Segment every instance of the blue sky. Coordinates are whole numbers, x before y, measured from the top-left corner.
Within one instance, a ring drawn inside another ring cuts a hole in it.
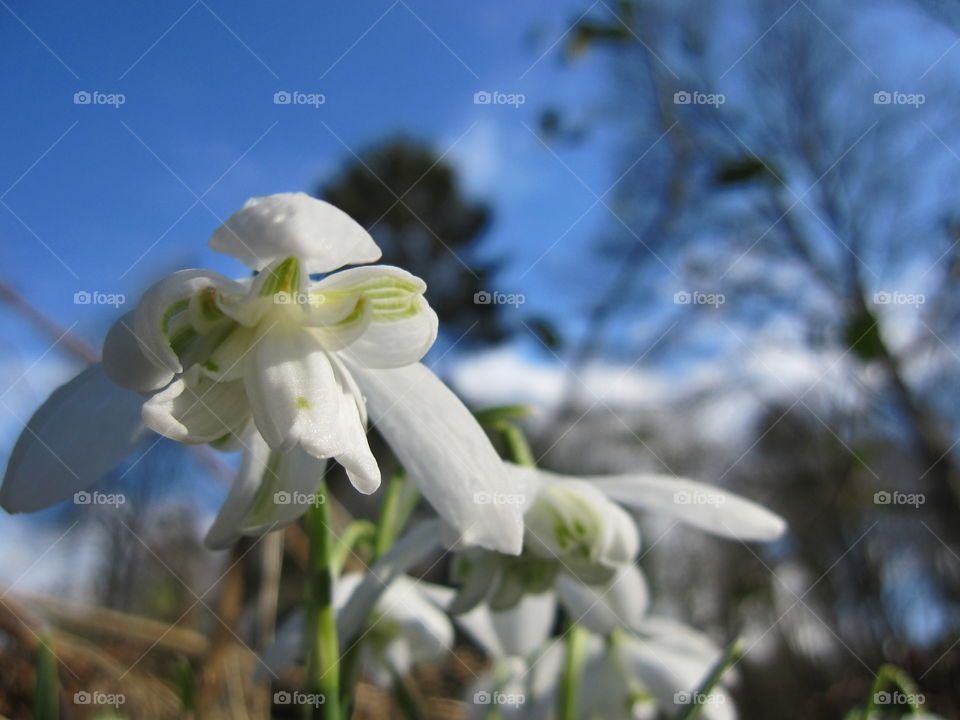
[[[526,310],[560,316],[582,301],[559,290],[570,282],[570,257],[590,255],[589,243],[606,221],[605,210],[595,208],[569,229],[595,200],[580,180],[602,193],[611,181],[612,138],[598,134],[578,148],[557,148],[569,170],[533,135],[542,110],[559,105],[576,118],[604,98],[609,70],[599,56],[572,65],[562,62],[563,35],[586,7],[574,0],[467,4],[417,0],[346,3],[232,3],[210,0],[149,4],[114,2],[45,4],[4,0],[0,2],[0,93],[9,100],[0,121],[0,278],[62,327],[98,348],[109,325],[157,278],[184,267],[208,267],[230,275],[247,273],[244,267],[205,248],[210,233],[250,196],[312,188],[369,146],[399,133],[427,141],[457,166],[467,192],[491,203],[495,219],[480,248],[481,254],[510,260],[492,290],[526,293]],[[0,402],[0,457],[6,457],[23,423],[53,388],[76,373],[80,364],[5,305],[0,305]],[[473,104],[475,91],[522,93],[526,100],[519,108]],[[323,94],[321,106],[274,104],[275,92]],[[125,295],[125,306],[75,304],[77,292]],[[89,93],[94,101],[77,105],[76,93]]]
[[[448,2],[232,3],[208,1],[142,5],[117,2],[49,5],[13,1],[1,8],[0,37],[5,51],[0,91],[12,101],[0,121],[0,145],[5,161],[0,172],[0,258],[4,277],[38,307],[98,344],[114,310],[73,304],[75,291],[122,293],[132,303],[148,283],[173,269],[198,265],[236,274],[240,268],[204,247],[211,231],[249,196],[310,188],[371,144],[398,133],[424,139],[460,167],[466,188],[494,205],[495,221],[480,250],[487,255],[509,255],[509,268],[497,281],[500,290],[527,293],[529,309],[562,314],[564,301],[552,285],[566,282],[552,253],[530,269],[595,199],[572,172],[600,193],[610,184],[609,155],[602,136],[575,150],[559,150],[571,173],[533,136],[541,110],[557,104],[575,115],[603,95],[607,74],[601,57],[570,65],[561,62],[563,34],[584,8],[577,2],[501,2],[468,6]],[[560,242],[555,255],[582,249],[605,220],[603,208],[594,209]],[[522,107],[474,105],[477,90],[524,93]],[[274,104],[276,91],[323,94],[322,106]],[[76,92],[122,94],[124,104],[74,104]]]

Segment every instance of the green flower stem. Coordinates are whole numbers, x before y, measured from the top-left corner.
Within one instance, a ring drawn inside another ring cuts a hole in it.
[[[402,530],[419,497],[418,492],[406,481],[405,472],[401,467],[392,476],[388,485],[378,520],[375,527],[373,541],[373,562],[379,559],[390,549]],[[353,641],[344,653],[342,667],[341,698],[345,716],[349,716],[352,706],[355,687],[360,675],[360,662],[362,641]]]
[[[536,466],[536,460],[522,430],[517,426],[511,423],[501,422],[497,426],[503,441],[506,446],[509,459],[516,464],[531,467]]]
[[[580,701],[580,680],[585,658],[586,642],[587,638],[585,630],[574,622],[569,625],[565,638],[566,656],[561,678],[560,692],[557,697],[558,701],[558,717],[562,720],[577,720]]]
[[[308,652],[307,685],[309,693],[323,695],[323,704],[307,705],[307,717],[313,720],[342,720],[340,705],[340,681],[339,648],[336,621],[336,614],[333,602],[335,541],[331,532],[325,482],[317,489],[317,502],[309,508],[305,516],[310,552],[307,584],[306,609],[308,633]]]
[[[920,713],[921,707],[918,689],[913,681],[905,671],[893,665],[888,664],[880,667],[871,688],[865,711],[865,717],[871,717],[875,710],[877,703],[877,696],[884,687],[893,687],[902,691],[910,706],[910,715]]]
[[[405,475],[404,470],[400,469],[393,474],[388,485],[386,494],[382,505],[378,522],[376,528],[376,534],[374,552],[374,560],[378,559],[384,555],[392,545],[400,531],[401,518],[399,517],[400,501],[403,494]]]
[[[36,679],[35,683],[34,712],[33,717],[37,720],[57,720],[59,716],[59,704],[60,686],[58,672],[58,662],[51,646],[53,641],[48,635],[44,634],[37,647],[35,659],[35,671]]]
[[[728,671],[739,661],[743,654],[743,643],[737,638],[728,648],[724,654],[713,667],[708,675],[697,690],[692,702],[688,705],[683,713],[679,716],[677,720],[693,720],[700,716],[707,698],[713,691]]]
[[[420,704],[417,699],[413,694],[402,676],[394,666],[389,668],[392,679],[392,683],[394,696],[404,715],[409,720],[426,720],[426,716],[421,708]]]

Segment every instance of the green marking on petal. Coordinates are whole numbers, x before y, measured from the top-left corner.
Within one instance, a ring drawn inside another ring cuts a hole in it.
[[[170,322],[173,317],[183,311],[188,309],[189,305],[189,298],[183,298],[170,305],[164,313],[160,322],[161,330],[164,335],[168,335]]]
[[[307,397],[301,396],[297,396],[295,403],[297,409],[304,410],[308,410],[311,408],[311,404]]]
[[[267,464],[262,477],[262,482],[258,488],[251,506],[243,523],[245,527],[256,527],[271,523],[277,502],[277,495],[276,488],[279,482],[279,474],[282,457],[281,452],[271,451]]]
[[[300,291],[300,266],[298,258],[291,256],[276,264],[269,272],[269,276],[263,281],[260,290],[260,296],[267,297],[282,293],[291,294]]]

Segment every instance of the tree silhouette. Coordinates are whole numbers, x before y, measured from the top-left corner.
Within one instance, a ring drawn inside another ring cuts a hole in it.
[[[346,166],[338,176],[319,187],[315,194],[345,211],[368,229],[384,252],[382,262],[403,267],[424,279],[428,286],[426,297],[440,317],[441,325],[450,342],[471,345],[493,343],[506,337],[498,306],[475,301],[476,294],[495,289],[490,280],[497,263],[478,260],[475,252],[477,243],[489,223],[491,214],[488,206],[463,196],[453,167],[427,147],[406,139],[394,139],[374,148]]]

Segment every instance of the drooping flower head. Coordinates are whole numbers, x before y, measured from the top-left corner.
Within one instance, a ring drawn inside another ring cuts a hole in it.
[[[517,508],[492,506],[479,514],[471,500],[475,491],[507,492],[509,482],[490,443],[472,415],[441,381],[419,362],[437,337],[437,317],[424,298],[425,282],[404,270],[380,264],[340,269],[377,260],[382,253],[366,230],[339,209],[300,192],[253,198],[213,233],[209,247],[232,256],[257,273],[237,281],[208,270],[182,270],[151,286],[134,311],[117,321],[104,343],[103,369],[89,370],[53,395],[31,420],[13,453],[0,499],[9,510],[34,509],[65,498],[64,491],[84,488],[128,454],[139,436],[132,430],[101,438],[97,449],[72,443],[56,413],[69,407],[74,424],[95,401],[108,414],[113,404],[124,411],[124,425],[129,425],[130,394],[116,393],[102,377],[143,395],[142,420],[151,430],[180,442],[240,446],[247,450],[247,476],[242,471],[224,511],[238,524],[219,536],[222,543],[238,532],[257,531],[291,521],[307,507],[276,502],[291,490],[317,489],[328,458],[341,463],[357,490],[370,494],[380,485],[380,472],[366,437],[368,413],[404,465],[417,477],[424,495],[463,541],[516,554],[522,542],[522,521]],[[38,470],[49,477],[47,489],[30,487]],[[53,454],[72,478],[46,456]]]

